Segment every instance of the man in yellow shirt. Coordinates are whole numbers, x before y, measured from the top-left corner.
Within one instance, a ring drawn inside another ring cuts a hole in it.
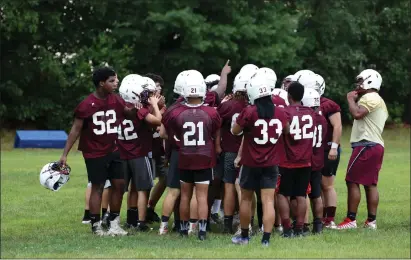
[[[348,164],[346,176],[346,182],[348,190],[348,203],[347,216],[342,223],[337,226],[337,229],[348,229],[357,228],[356,215],[358,207],[361,197],[361,193],[359,185],[363,185],[365,189],[367,201],[368,217],[363,227],[377,229],[376,220],[376,214],[379,200],[379,196],[377,188],[378,176],[382,165],[384,152],[384,141],[382,137],[382,133],[388,116],[388,112],[384,101],[377,92],[381,89],[382,77],[377,71],[370,69],[366,69],[357,76],[356,90],[348,93],[347,98],[350,112],[354,119],[351,135],[350,142],[353,149],[351,157]]]

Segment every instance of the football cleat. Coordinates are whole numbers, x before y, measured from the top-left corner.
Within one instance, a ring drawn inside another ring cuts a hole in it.
[[[211,214],[211,216],[210,223],[213,224],[221,224],[222,222],[222,220],[220,218],[218,213],[215,213]]]
[[[107,235],[107,232],[104,231],[101,225],[101,221],[97,222],[95,222],[92,226],[92,233],[99,236],[103,236]]]
[[[110,219],[110,214],[111,213],[107,212],[103,215],[102,220],[102,226],[104,229],[108,229],[110,228],[110,224],[109,217]]]
[[[233,244],[241,245],[245,245],[249,244],[250,238],[250,237],[243,238],[241,235],[235,235],[231,240]]]
[[[348,218],[345,218],[344,221],[337,225],[336,229],[340,230],[345,229],[353,229],[357,228],[356,220],[352,220]]]
[[[198,224],[196,223],[191,223],[190,221],[189,225],[188,234],[190,235],[196,232],[197,230]]]
[[[377,229],[377,225],[376,220],[372,221],[366,220],[364,224],[364,228],[368,228],[369,229],[375,230]]]
[[[155,212],[153,208],[148,207],[147,210],[146,217],[146,221],[149,223],[155,222],[159,223],[161,220],[157,213]]]
[[[128,232],[127,232],[120,227],[120,218],[118,215],[114,220],[110,221],[110,227],[108,231],[107,230],[107,235],[114,236],[123,236],[128,235]]]
[[[283,229],[282,225],[277,226],[279,227],[275,227],[275,232],[280,233],[280,235],[283,231]]]
[[[89,216],[84,216],[82,220],[82,224],[90,224],[91,222],[91,220]]]
[[[159,231],[158,230],[159,235],[164,235],[168,233],[168,223],[166,222],[161,222],[160,226]]]
[[[325,220],[323,224],[324,228],[335,229],[337,228],[337,226],[334,221],[326,220]]]
[[[204,231],[199,231],[198,234],[198,239],[202,241],[206,240],[206,232]]]

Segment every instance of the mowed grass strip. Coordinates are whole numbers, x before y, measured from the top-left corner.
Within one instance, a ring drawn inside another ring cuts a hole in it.
[[[386,146],[383,168],[380,174],[380,205],[377,217],[378,230],[374,231],[362,229],[362,225],[367,216],[364,191],[358,214],[358,229],[344,231],[326,230],[322,235],[296,239],[285,239],[273,234],[269,248],[262,248],[260,244],[261,235],[254,236],[249,246],[240,246],[232,245],[230,236],[213,233],[208,233],[208,240],[201,242],[194,237],[183,239],[176,234],[157,236],[158,224],[153,225],[154,230],[149,234],[141,233],[126,237],[96,237],[91,234],[89,225],[81,224],[84,205],[84,194],[87,181],[85,166],[81,153],[73,151],[69,157],[68,162],[72,169],[71,180],[58,192],[52,192],[43,188],[39,183],[39,172],[43,165],[60,157],[61,150],[45,150],[37,149],[13,150],[10,143],[2,142],[1,165],[1,254],[2,258],[410,258],[410,129],[405,129],[386,130],[384,134]],[[347,164],[351,151],[349,144],[349,129],[345,129],[342,142],[343,150],[336,183],[338,198],[337,221],[342,221],[346,212],[346,189],[344,180]],[[126,195],[124,198],[121,222],[125,222]],[[161,213],[162,200],[157,207],[157,213]]]

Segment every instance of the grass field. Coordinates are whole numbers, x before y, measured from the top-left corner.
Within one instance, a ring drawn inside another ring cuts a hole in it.
[[[72,169],[71,180],[58,192],[54,193],[43,188],[39,183],[39,172],[42,166],[48,162],[59,159],[61,150],[13,150],[9,136],[2,137],[1,168],[1,258],[8,258],[410,258],[410,129],[387,130],[384,134],[386,146],[383,168],[380,174],[380,205],[377,217],[378,230],[374,231],[362,229],[342,231],[328,230],[322,235],[290,240],[274,236],[269,248],[262,248],[260,244],[261,235],[254,236],[248,246],[231,245],[230,237],[214,233],[208,234],[208,240],[201,242],[194,237],[182,240],[176,233],[159,237],[156,232],[159,225],[154,225],[154,231],[149,234],[141,234],[125,237],[94,237],[90,231],[90,226],[81,224],[84,204],[84,193],[87,181],[84,162],[80,153],[74,151],[69,155],[68,162]],[[342,142],[343,152],[336,183],[338,196],[337,221],[342,221],[346,211],[346,191],[344,179],[347,161],[351,151],[348,142],[350,129],[345,129]],[[367,216],[364,193],[357,218],[360,226]],[[123,205],[122,222],[125,218],[125,211]],[[157,212],[161,211],[161,202],[157,207]]]

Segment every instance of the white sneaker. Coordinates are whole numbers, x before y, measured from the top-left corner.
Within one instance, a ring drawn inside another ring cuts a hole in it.
[[[334,221],[328,221],[330,222],[326,222],[324,226],[326,228],[332,229],[336,229],[337,227],[337,226]]]
[[[164,235],[168,233],[168,222],[161,222],[159,230],[159,235]]]
[[[197,228],[198,224],[196,223],[191,223],[190,221],[189,226],[188,235],[190,235],[196,232],[197,230]]]
[[[128,232],[127,232],[120,227],[120,216],[118,216],[112,221],[110,221],[110,227],[107,233],[108,235],[115,236],[123,236],[128,235]]]
[[[377,229],[377,225],[376,220],[369,222],[371,221],[366,220],[366,222],[364,224],[364,228],[366,228],[370,229],[375,230]]]
[[[356,220],[350,220],[349,218],[345,218],[344,221],[339,224],[338,224],[336,229],[340,230],[347,229],[353,229],[357,228]]]
[[[280,233],[280,234],[283,233],[283,229],[282,225],[277,226],[279,227],[275,227],[275,232]]]
[[[101,221],[97,222],[92,225],[92,231],[95,235],[99,236],[103,236],[107,235],[107,232],[102,228]]]

